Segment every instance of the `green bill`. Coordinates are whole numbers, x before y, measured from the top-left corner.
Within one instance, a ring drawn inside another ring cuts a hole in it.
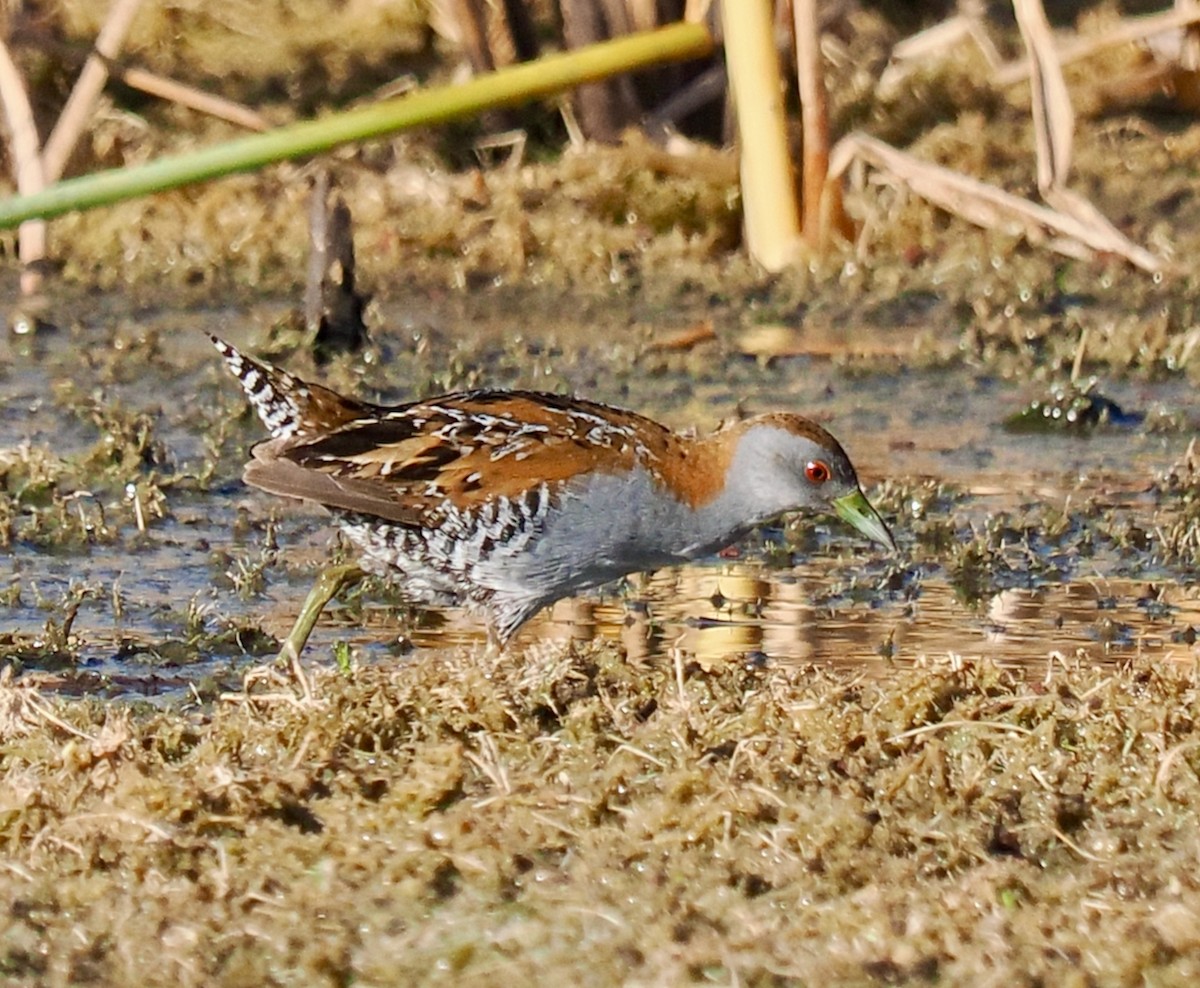
[[[886,524],[859,488],[851,493],[836,499],[832,502],[836,513],[840,518],[866,537],[887,547],[892,551],[896,551],[896,545]]]

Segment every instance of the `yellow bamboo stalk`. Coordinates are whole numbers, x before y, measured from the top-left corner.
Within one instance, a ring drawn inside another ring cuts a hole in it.
[[[740,172],[746,242],[750,255],[768,271],[778,272],[795,261],[800,243],[800,225],[794,175],[788,146],[781,67],[774,41],[771,0],[737,0],[737,4],[726,3],[723,8],[726,60],[737,119],[740,150]]]

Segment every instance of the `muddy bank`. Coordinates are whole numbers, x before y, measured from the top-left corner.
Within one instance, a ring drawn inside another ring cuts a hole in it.
[[[510,161],[476,151],[477,127],[415,132],[339,153],[324,162],[354,213],[361,285],[377,299],[367,318],[381,330],[396,328],[421,298],[469,297],[499,308],[546,289],[568,295],[570,306],[710,315],[719,333],[741,336],[751,352],[803,351],[851,339],[886,361],[964,361],[1011,374],[1061,375],[1072,366],[1082,334],[1089,335],[1084,367],[1144,374],[1195,373],[1197,285],[1188,265],[1200,221],[1193,169],[1200,139],[1186,111],[1143,83],[1154,67],[1143,49],[1126,45],[1069,66],[1068,79],[1077,116],[1071,181],[1124,233],[1170,262],[1161,280],[1135,273],[1113,258],[1078,261],[1000,232],[981,230],[881,181],[849,182],[846,205],[856,223],[856,238],[778,278],[764,276],[744,259],[733,153],[699,144],[677,155],[634,135],[619,146],[571,146],[553,106],[530,107],[521,119],[529,139],[523,156]],[[306,206],[312,168],[289,164],[53,221],[50,247],[68,285],[126,292],[148,305],[203,304],[218,296],[236,308],[266,294],[298,303],[307,253]],[[181,4],[172,17],[141,17],[133,33],[133,49],[148,67],[198,83],[219,72],[224,95],[250,103],[279,121],[367,99],[390,73],[438,83],[453,73],[455,54],[433,40],[420,8],[344,9],[315,0],[282,11],[229,1],[220,17],[204,6]],[[829,85],[834,136],[859,128],[919,157],[1036,199],[1028,88],[990,84],[992,71],[969,46],[953,50],[886,91],[877,84],[895,43],[922,24],[855,8],[829,33]],[[79,172],[113,167],[229,138],[231,126],[118,91],[73,165]],[[54,11],[65,36],[87,38],[96,13],[66,5]],[[44,66],[41,114],[49,115],[65,81]],[[998,19],[987,26],[1007,55],[1020,50],[1015,27]],[[1098,7],[1080,16],[1080,29],[1095,33],[1112,24],[1114,10]],[[56,287],[44,304],[47,319],[63,320]],[[12,233],[0,238],[11,257]]]

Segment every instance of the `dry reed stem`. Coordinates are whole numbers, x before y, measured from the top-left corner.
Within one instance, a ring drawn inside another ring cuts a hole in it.
[[[1147,16],[1126,18],[1113,28],[1094,37],[1078,38],[1056,48],[1056,58],[1060,66],[1088,57],[1107,48],[1138,41],[1153,35],[1187,27],[1200,21],[1200,8],[1194,5]],[[1033,71],[1029,58],[998,67],[992,81],[998,86],[1007,86],[1023,81]]]
[[[998,71],[1004,60],[986,31],[985,14],[982,9],[973,9],[978,5],[962,3],[958,14],[904,39],[893,46],[888,64],[880,77],[879,86],[882,92],[893,92],[900,83],[932,56],[957,45],[961,42],[973,42],[991,69]]]
[[[89,56],[71,93],[43,149],[42,160],[46,183],[55,182],[62,176],[66,163],[87,123],[96,100],[108,77],[108,64],[119,52],[142,0],[114,0],[107,19],[97,37],[93,53]]]
[[[736,113],[739,139],[741,188],[747,249],[756,262],[770,272],[778,272],[794,262],[800,239],[800,225],[794,178],[787,140],[780,62],[774,39],[771,6],[768,0],[741,0],[734,13],[728,6],[724,11],[725,52]]]
[[[214,95],[137,67],[126,67],[110,62],[108,68],[111,74],[130,87],[184,107],[256,132],[266,131],[268,122],[257,112],[241,104]]]
[[[819,251],[825,247],[833,230],[847,236],[853,235],[848,220],[842,208],[840,184],[828,182],[829,151],[830,147],[828,109],[821,59],[820,33],[815,0],[794,0],[793,15],[797,69],[803,139],[801,228],[804,238],[810,247]]]
[[[1061,68],[1056,55],[1053,35],[1040,0],[1013,0],[1014,9],[1031,67],[1032,110],[1037,158],[1037,179],[1039,191],[1046,198],[1053,190],[1064,188],[1070,170],[1073,146],[1074,114]]]
[[[10,154],[13,164],[14,176],[19,193],[25,195],[41,192],[46,182],[39,151],[38,136],[31,106],[24,82],[7,46],[0,39],[0,99],[10,135]],[[18,255],[23,268],[20,278],[21,294],[27,296],[40,289],[41,275],[30,266],[46,256],[46,223],[42,220],[30,220],[20,225],[18,235]]]
[[[1059,213],[1073,218],[1090,230],[1097,244],[1107,244],[1104,248],[1127,257],[1130,249],[1137,250],[1089,200],[1067,187],[1073,149],[1074,113],[1048,21],[1041,0],[1013,0],[1017,21],[1028,52],[1031,70],[1032,110],[1037,158],[1037,179],[1039,192],[1049,205]]]
[[[925,162],[865,134],[853,133],[839,140],[831,155],[830,172],[832,178],[843,175],[853,162],[862,161],[886,173],[904,187],[937,206],[981,227],[1023,236],[1033,244],[1044,244],[1064,255],[1079,258],[1091,257],[1095,252],[1116,254],[1142,270],[1152,273],[1163,269],[1165,262],[1148,251],[1134,244],[1109,225],[1102,229],[1071,214],[1031,202],[973,178],[932,163]]]

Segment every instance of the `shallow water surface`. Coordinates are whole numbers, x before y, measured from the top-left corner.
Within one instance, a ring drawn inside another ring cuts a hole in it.
[[[1147,413],[1146,424],[1087,435],[1009,435],[999,423],[1037,393],[966,370],[854,375],[817,359],[736,363],[709,377],[615,375],[585,349],[561,373],[567,383],[589,371],[588,395],[637,408],[681,427],[700,419],[706,429],[742,401],[753,410],[782,407],[815,412],[847,445],[868,491],[881,500],[902,551],[891,559],[830,518],[769,530],[702,565],[632,577],[602,595],[562,602],[532,621],[517,640],[518,649],[557,639],[618,641],[632,661],[839,663],[876,671],[953,655],[1037,668],[1056,662],[1119,662],[1146,653],[1168,661],[1194,661],[1200,613],[1195,577],[1200,559],[1160,552],[1161,530],[1181,508],[1157,494],[1156,481],[1182,457],[1194,430],[1179,425],[1192,411],[1185,382],[1117,382],[1104,390],[1124,406]],[[113,693],[178,695],[206,677],[228,686],[267,651],[259,629],[277,637],[286,632],[335,536],[321,513],[245,489],[236,478],[245,447],[263,434],[256,423],[234,421],[241,398],[198,331],[168,345],[169,356],[121,379],[90,381],[103,371],[79,371],[74,390],[126,408],[151,410],[176,477],[197,471],[215,419],[227,426],[211,483],[165,488],[165,516],[136,529],[132,496],[118,491],[74,492],[81,529],[109,534],[58,547],[19,537],[8,552],[10,590],[0,605],[0,623],[12,654],[62,688],[103,688]],[[12,353],[0,381],[0,452],[31,444],[68,458],[84,455],[97,441],[96,429],[61,397],[62,375],[75,372],[66,335],[39,344],[39,353]],[[347,642],[361,661],[408,661],[426,649],[483,645],[483,627],[461,612],[437,613],[379,603],[367,598],[330,607],[305,658],[328,662],[332,643]],[[78,605],[66,641],[44,654],[73,602]],[[224,332],[222,316],[191,314],[190,323]],[[224,420],[212,408],[221,403],[233,410]],[[412,340],[400,336],[392,345],[401,352]]]
[[[1002,665],[1032,667],[1059,662],[1120,662],[1143,656],[1190,662],[1200,658],[1200,588],[1193,580],[1169,575],[1166,567],[1148,567],[1142,578],[1102,574],[1123,569],[1087,559],[1068,577],[1017,576],[1011,581],[1022,584],[995,589],[977,600],[967,601],[935,563],[910,564],[899,588],[887,576],[888,562],[870,556],[873,550],[845,547],[846,555],[805,560],[788,567],[752,561],[685,567],[634,579],[620,598],[563,601],[536,620],[522,638],[586,639],[601,637],[621,642],[631,658],[645,661],[676,651],[703,664],[738,656],[752,662],[847,664],[881,672],[894,663],[910,664],[945,659],[988,659]],[[477,628],[412,632],[416,644],[432,646],[452,635],[458,641],[482,640]]]

